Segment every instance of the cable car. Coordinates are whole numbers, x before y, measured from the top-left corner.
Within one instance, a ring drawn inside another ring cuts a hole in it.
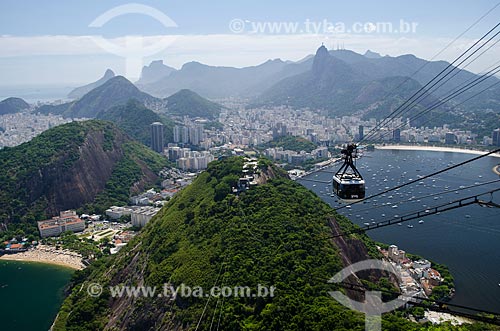
[[[333,191],[339,199],[352,201],[355,200],[362,200],[365,196],[365,181],[353,162],[353,158],[355,158],[357,153],[357,146],[354,144],[349,144],[346,149],[342,149],[341,154],[343,155],[344,163],[341,167],[335,174],[333,177]]]

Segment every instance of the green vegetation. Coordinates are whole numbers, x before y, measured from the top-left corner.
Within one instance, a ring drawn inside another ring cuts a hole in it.
[[[500,127],[500,113],[497,105],[492,105],[491,109],[483,110],[479,109],[473,112],[472,111],[464,112],[463,116],[461,116],[459,121],[451,122],[451,127],[456,128],[464,128],[478,134],[478,140],[482,142],[482,137],[486,136],[491,137],[492,131]],[[495,102],[491,99],[490,99],[493,104]]]
[[[157,174],[162,168],[166,167],[168,163],[166,158],[155,152],[143,146],[136,142],[127,142],[122,145],[124,153],[123,158],[117,163],[109,180],[106,182],[104,190],[96,196],[94,202],[85,206],[84,209],[87,213],[101,213],[110,206],[128,204],[129,199],[132,194],[131,188],[144,176],[144,170],[149,169],[153,172],[149,175]]]
[[[164,124],[164,135],[165,143],[173,142],[173,129],[174,123],[166,117],[158,115],[151,110],[147,108],[141,103],[135,99],[131,99],[124,105],[120,105],[104,111],[100,112],[97,116],[98,119],[106,120],[112,122],[135,140],[149,147],[151,146],[151,130],[150,125],[155,122],[160,122]]]
[[[432,267],[440,273],[443,280],[440,286],[434,287],[430,298],[434,300],[446,301],[451,299],[451,292],[454,288],[454,280],[447,266],[435,263],[432,262]]]
[[[103,178],[101,173],[89,173],[95,179],[93,183],[80,183],[84,185],[93,184],[105,186],[97,195],[86,195],[87,191],[75,196],[72,191],[67,194],[73,194],[71,203],[83,206],[85,202],[96,200],[88,206],[94,211],[102,211],[111,205],[127,203],[133,186],[136,190],[144,186],[155,184],[158,172],[169,163],[165,158],[136,142],[130,141],[112,123],[93,120],[82,122],[72,122],[48,130],[28,142],[15,147],[0,149],[0,213],[0,219],[7,223],[8,235],[12,235],[20,231],[25,234],[38,236],[38,231],[34,222],[54,216],[54,210],[60,209],[60,200],[56,199],[58,191],[63,189],[70,184],[74,185],[80,178],[75,178],[74,173],[81,174],[81,170],[100,171],[110,166],[111,178]],[[103,159],[101,166],[96,168],[93,160],[89,160],[87,154],[82,155],[82,146],[86,146],[92,155],[100,155]],[[114,162],[103,163],[109,154]],[[102,180],[102,184],[97,181]]]
[[[183,89],[165,99],[167,100],[167,113],[173,115],[179,116],[200,117],[210,119],[217,119],[220,112],[223,107],[202,97],[193,91],[187,89]]]
[[[16,113],[29,108],[29,104],[24,101],[24,100],[20,98],[11,97],[0,101],[0,115],[2,115],[12,113]]]
[[[223,129],[223,124],[217,121],[210,121],[203,124],[205,129],[211,130],[215,130],[222,131]]]
[[[339,216],[325,203],[311,192],[298,184],[282,178],[275,178],[238,196],[229,193],[226,189],[241,173],[243,159],[230,158],[222,161],[216,161],[190,185],[169,201],[168,205],[116,256],[105,258],[75,276],[73,290],[63,305],[53,330],[101,330],[111,319],[117,329],[139,330],[160,329],[194,329],[204,312],[199,329],[209,329],[213,316],[221,315],[220,330],[364,330],[364,316],[342,306],[327,294],[333,288],[325,282],[342,268],[340,254],[346,254],[331,242],[329,222],[335,217],[344,232],[357,227],[347,219]],[[208,302],[206,298],[178,297],[173,303],[167,298],[134,298],[110,299],[109,284],[160,286],[167,281],[177,285],[200,286],[205,289],[217,286],[249,286],[254,292],[258,285],[277,287],[275,297],[225,298],[223,303],[215,298]],[[412,323],[400,317],[400,312],[384,315],[383,330],[460,330],[447,325],[432,327]],[[105,289],[101,298],[92,298],[80,287],[93,282],[99,282]],[[371,256],[379,256],[374,244],[366,235],[358,234],[346,239],[353,240],[360,239],[368,245],[368,251]],[[268,174],[277,170],[269,166],[267,161],[261,161],[258,169]],[[479,324],[472,327],[464,326],[461,330],[487,330]],[[393,288],[382,277],[378,287]],[[369,278],[370,286],[375,287],[376,279]],[[364,245],[357,245],[356,254]]]
[[[68,169],[79,159],[78,149],[83,143],[90,129],[95,125],[104,125],[93,122],[72,122],[46,131],[30,141],[12,148],[6,147],[0,151],[0,199],[0,219],[16,221],[42,219],[46,217],[45,210],[46,202],[43,197],[33,201],[31,197],[30,183],[37,177],[43,176],[44,169],[60,167]]]
[[[303,162],[301,166],[307,171],[313,169],[315,165],[315,164],[326,161],[330,158],[327,157],[322,158],[310,159],[309,159],[304,162]]]
[[[65,117],[76,118],[95,118],[101,112],[116,106],[126,104],[131,98],[143,102],[157,102],[159,100],[141,91],[132,83],[122,76],[115,76],[86,94],[80,99],[75,101],[55,106],[51,105],[45,105],[38,108],[37,111],[43,114],[51,113],[54,114],[59,114]]]
[[[44,244],[52,245],[61,247],[63,249],[67,249],[81,254],[85,258],[92,256],[96,258],[102,256],[101,252],[97,247],[95,242],[91,239],[81,238],[72,232],[68,231],[63,233],[56,239],[49,238],[43,239]]]
[[[6,241],[8,241],[14,238],[19,242],[21,242],[23,238],[27,237],[28,241],[26,242],[30,243],[33,241],[38,239],[38,231],[37,227],[33,225],[29,226],[22,226],[18,224],[14,224],[13,226],[8,226],[8,230],[0,232],[0,249],[5,248],[1,246]]]
[[[261,146],[263,148],[272,148],[281,147],[285,150],[291,150],[297,152],[303,151],[310,152],[318,147],[315,144],[308,140],[302,137],[294,136],[286,135],[288,136],[282,136],[266,143]]]

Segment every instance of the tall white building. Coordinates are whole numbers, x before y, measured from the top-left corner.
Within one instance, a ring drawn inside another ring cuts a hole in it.
[[[142,207],[133,211],[131,215],[131,220],[132,226],[141,228],[145,226],[151,219],[154,216],[159,212],[160,208],[151,207],[149,206],[145,206],[147,207]]]

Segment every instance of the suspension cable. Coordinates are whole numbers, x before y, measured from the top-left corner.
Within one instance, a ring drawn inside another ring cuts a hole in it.
[[[378,193],[350,204],[339,207],[334,209],[336,211],[347,207],[373,198],[381,195],[395,190],[415,183],[420,181],[437,175],[453,169],[464,165],[495,153],[500,152],[500,148],[499,148],[465,161],[438,171],[425,176],[408,182]]]

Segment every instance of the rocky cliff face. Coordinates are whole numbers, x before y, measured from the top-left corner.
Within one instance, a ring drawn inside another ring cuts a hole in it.
[[[0,164],[4,172],[0,177],[0,204],[1,216],[7,220],[37,220],[42,217],[48,217],[58,214],[61,210],[76,209],[94,201],[96,197],[108,191],[117,204],[121,198],[126,204],[129,194],[135,193],[156,182],[159,169],[166,160],[139,143],[133,141],[120,130],[109,122],[88,121],[86,122],[73,122],[48,130],[28,143],[12,148],[0,151]],[[113,181],[112,189],[106,188]],[[106,199],[102,199],[102,204],[106,204]]]
[[[104,150],[103,145],[105,140],[103,131],[93,130],[86,135],[84,143],[78,148],[78,160],[68,169],[64,169],[64,163],[68,160],[69,156],[65,156],[49,166],[42,168],[32,176],[28,183],[30,195],[30,200],[34,201],[43,196],[48,200],[47,213],[52,215],[57,213],[62,210],[78,208],[84,204],[92,202],[98,193],[102,192],[106,183],[111,176],[116,163],[120,161],[124,156],[124,152],[122,146],[124,142],[129,140],[122,133],[117,130],[114,131],[114,140],[112,145],[112,149]]]

